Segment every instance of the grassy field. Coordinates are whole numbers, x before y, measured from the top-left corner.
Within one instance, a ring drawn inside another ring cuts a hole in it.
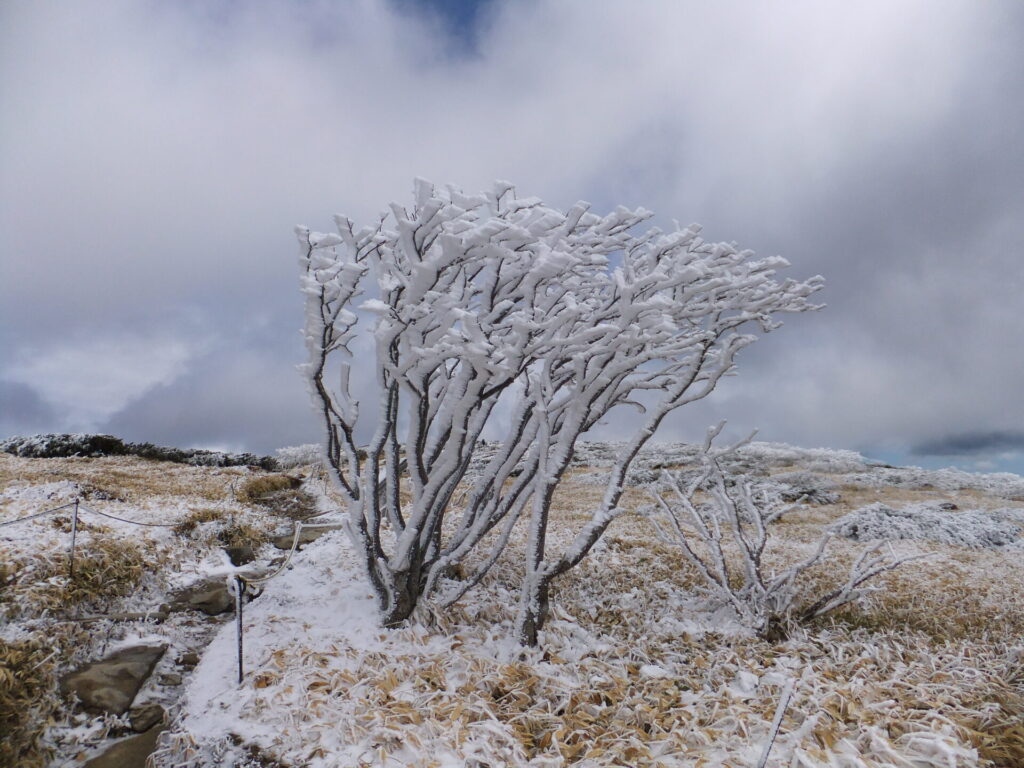
[[[783,688],[792,679],[795,691],[770,758],[770,766],[1024,766],[1024,552],[1019,541],[999,548],[970,548],[937,541],[893,541],[897,554],[931,554],[882,577],[877,592],[774,643],[756,638],[704,592],[699,575],[676,548],[657,539],[644,512],[652,499],[638,484],[625,496],[626,515],[616,521],[589,559],[554,585],[554,612],[539,649],[523,651],[508,639],[520,576],[517,563],[526,533],[520,533],[488,579],[451,610],[403,630],[381,631],[341,532],[310,544],[246,611],[247,677],[240,688],[233,680],[234,632],[228,625],[215,636],[174,707],[175,719],[155,757],[158,765],[304,765],[755,766]],[[0,523],[78,494],[100,509],[178,527],[143,529],[92,521],[80,533],[82,573],[70,582],[62,573],[67,537],[67,516],[0,529],[3,575],[0,603],[6,622],[0,637],[0,724],[17,738],[4,742],[9,765],[76,765],[116,722],[73,714],[55,693],[57,675],[114,640],[162,632],[174,640],[189,628],[133,622],[80,625],[62,620],[69,610],[132,610],[161,601],[176,583],[222,566],[218,546],[250,539],[258,545],[286,519],[257,498],[288,485],[243,468],[198,468],[122,458],[29,460],[0,456]],[[872,467],[837,453],[754,448],[738,468],[771,483],[815,484],[832,492],[826,503],[806,504],[774,523],[766,562],[777,569],[807,556],[826,525],[872,503],[904,508],[954,504],[949,516],[977,509],[993,516],[1022,514],[1024,499],[1014,478]],[[555,501],[552,548],[569,542],[601,491],[602,453],[581,456]],[[836,583],[864,543],[836,538],[831,558],[806,574],[806,599]],[[686,467],[683,452],[669,466]]]

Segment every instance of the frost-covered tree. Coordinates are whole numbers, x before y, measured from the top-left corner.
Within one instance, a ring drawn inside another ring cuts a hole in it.
[[[763,557],[770,538],[770,525],[800,504],[782,504],[780,496],[742,476],[727,476],[721,462],[753,437],[725,448],[712,448],[712,443],[724,427],[724,422],[709,430],[697,459],[700,469],[687,478],[678,473],[662,472],[662,487],[651,490],[658,508],[651,518],[660,539],[678,546],[687,560],[694,566],[713,595],[734,610],[738,620],[761,636],[776,639],[785,635],[789,624],[812,620],[860,598],[876,589],[866,584],[877,576],[923,556],[898,557],[882,541],[864,549],[849,567],[846,578],[831,589],[813,598],[799,578],[811,568],[827,560],[827,545],[836,532],[826,529],[809,557],[775,572],[766,568]]]
[[[500,183],[489,193],[473,197],[417,180],[411,211],[396,204],[372,226],[357,228],[347,217],[336,217],[337,235],[298,230],[306,307],[307,378],[326,431],[325,458],[334,482],[348,500],[348,532],[362,559],[386,627],[406,620],[427,594],[436,605],[450,605],[480,581],[501,554],[519,520],[528,519],[528,541],[517,633],[522,642],[533,644],[546,617],[550,582],[581,561],[615,517],[628,468],[667,414],[710,393],[721,377],[733,371],[736,353],[757,338],[745,329],[774,330],[778,314],[813,309],[808,297],[822,286],[822,279],[776,282],[773,274],[788,263],[780,257],[757,259],[731,245],[703,242],[696,226],[671,232],[635,230],[651,213],[620,208],[605,216],[594,215],[583,202],[562,213],[533,198],[519,199],[510,184]],[[603,500],[566,551],[549,552],[546,535],[552,497],[570,463],[578,437],[618,406],[636,407],[642,414],[611,470]],[[485,426],[500,418],[507,432],[482,471],[466,475]],[[349,381],[353,365],[374,377],[377,401],[362,410]],[[371,351],[356,353],[360,333]],[[357,442],[357,429],[371,435],[367,444]]]

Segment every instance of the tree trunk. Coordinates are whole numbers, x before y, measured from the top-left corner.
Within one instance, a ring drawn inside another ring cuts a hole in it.
[[[524,590],[523,601],[517,618],[516,635],[520,644],[535,648],[538,644],[538,633],[543,627],[549,613],[549,585],[547,580],[531,582],[531,588]]]
[[[410,618],[414,611],[422,594],[423,583],[421,567],[417,566],[406,570],[388,573],[385,577],[389,583],[392,596],[390,601],[382,608],[381,617],[383,626],[387,628],[393,628],[397,627]]]

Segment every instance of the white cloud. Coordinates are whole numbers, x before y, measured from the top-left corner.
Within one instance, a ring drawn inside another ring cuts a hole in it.
[[[783,329],[742,359],[742,386],[725,386],[715,408],[749,414],[766,439],[850,445],[891,438],[908,444],[960,430],[1024,423],[1018,394],[1024,382],[1010,351],[1018,345],[1021,179],[1021,55],[1019,14],[1008,7],[959,0],[591,3],[584,0],[515,0],[494,5],[473,51],[458,54],[436,28],[382,0],[339,2],[170,3],[166,2],[7,3],[0,15],[0,168],[0,340],[23,375],[39,350],[66,350],[59,340],[73,321],[83,338],[108,339],[125,326],[199,346],[211,327],[239,357],[259,348],[289,374],[301,352],[292,224],[326,228],[337,211],[365,221],[393,199],[404,199],[416,174],[475,191],[502,177],[558,206],[587,198],[598,206],[645,205],[665,222],[701,220],[708,235],[791,258],[795,277],[821,272],[829,279],[826,312]],[[146,387],[144,356],[110,356],[113,394],[82,396],[71,387],[50,389],[47,400],[101,421],[124,393]],[[292,390],[261,379],[258,403],[294,397]],[[195,371],[193,389],[220,391],[213,367]],[[231,431],[207,440],[255,439],[252,423]]]
[[[122,337],[89,340],[80,343],[60,345],[28,356],[11,366],[3,377],[9,381],[28,385],[65,418],[69,429],[94,430],[107,419],[157,386],[169,383],[185,372],[192,353],[188,344],[180,340]]]

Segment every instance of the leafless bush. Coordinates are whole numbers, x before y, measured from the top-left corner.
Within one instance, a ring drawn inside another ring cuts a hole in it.
[[[749,478],[726,476],[721,461],[751,439],[723,449],[712,449],[712,443],[725,424],[709,429],[700,455],[701,471],[687,479],[676,473],[663,473],[663,488],[652,491],[659,513],[650,515],[660,538],[678,546],[715,595],[733,608],[741,622],[763,637],[779,638],[790,624],[812,620],[861,597],[875,589],[864,585],[874,577],[920,556],[899,558],[882,542],[863,550],[853,563],[844,582],[816,599],[803,593],[799,579],[804,572],[826,559],[827,544],[836,533],[826,529],[810,557],[776,573],[766,573],[762,558],[769,541],[769,525],[800,503],[784,504],[780,497],[753,483]]]

